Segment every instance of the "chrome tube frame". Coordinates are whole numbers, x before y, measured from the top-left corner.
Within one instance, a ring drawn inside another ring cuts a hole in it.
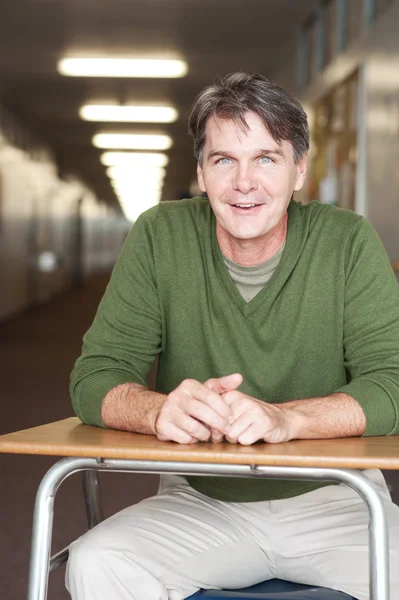
[[[307,467],[267,466],[195,463],[164,461],[122,460],[109,460],[89,458],[64,458],[53,465],[43,478],[37,493],[34,511],[28,594],[28,600],[46,600],[50,567],[50,555],[55,495],[62,482],[73,473],[80,471],[94,472],[99,471],[123,472],[168,473],[191,475],[202,475],[252,478],[259,478],[328,481],[343,483],[354,489],[361,497],[367,506],[370,517],[369,543],[370,585],[370,600],[389,600],[389,560],[388,529],[382,499],[369,480],[360,471],[345,469]],[[95,507],[99,498],[99,491],[93,479],[88,479],[89,484],[85,489],[89,497],[86,506]],[[100,514],[94,507],[92,515]]]
[[[69,555],[69,551],[68,546],[51,557],[49,567],[49,572],[50,574],[59,567],[63,564],[67,562]]]
[[[101,489],[99,483],[97,471],[88,471],[86,470],[82,472],[82,486],[86,510],[88,524],[88,528],[91,529],[104,520],[101,493]],[[50,558],[49,572],[51,573],[68,560],[69,550],[67,546]]]
[[[82,472],[82,482],[87,518],[89,530],[91,529],[104,520],[102,504],[101,491],[98,478],[98,472],[93,470],[89,471],[86,470]]]

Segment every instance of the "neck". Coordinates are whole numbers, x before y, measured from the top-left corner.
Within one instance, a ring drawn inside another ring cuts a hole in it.
[[[244,240],[232,238],[220,227],[219,223],[216,224],[216,233],[220,249],[222,254],[234,262],[243,266],[255,266],[272,258],[280,249],[283,245],[287,237],[288,221],[287,211],[281,220],[271,231],[256,239]]]

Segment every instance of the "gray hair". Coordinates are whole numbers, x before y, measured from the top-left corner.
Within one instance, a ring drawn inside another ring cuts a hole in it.
[[[279,143],[283,140],[287,140],[292,144],[295,164],[299,161],[309,148],[309,128],[306,114],[301,105],[288,91],[270,81],[265,77],[257,73],[249,74],[242,72],[238,72],[226,76],[217,83],[204,89],[197,97],[191,109],[189,117],[189,132],[194,142],[194,155],[198,162],[202,165],[207,122],[210,117],[233,120],[244,130],[249,128],[245,120],[245,112],[252,111],[259,115],[275,141]]]

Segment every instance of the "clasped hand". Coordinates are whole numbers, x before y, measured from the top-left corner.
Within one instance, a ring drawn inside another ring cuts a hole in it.
[[[291,440],[289,412],[282,409],[280,405],[269,404],[244,394],[237,389],[243,381],[241,374],[233,374],[220,378],[210,379],[203,384],[195,380],[187,379],[168,395],[157,416],[155,427],[157,438],[164,441],[173,441],[184,444],[192,444],[201,441],[221,442],[225,438],[228,442],[250,445],[260,440],[273,443]]]

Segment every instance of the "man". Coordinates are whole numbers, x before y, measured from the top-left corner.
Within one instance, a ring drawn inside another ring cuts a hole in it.
[[[356,214],[313,202],[303,207],[291,198],[304,184],[309,138],[307,120],[302,108],[290,94],[259,75],[236,73],[200,93],[189,116],[201,190],[209,197],[164,203],[142,215],[132,228],[72,375],[71,390],[76,415],[88,423],[147,434],[185,444],[207,441],[252,444],[260,440],[275,443],[291,440],[399,433],[399,289],[381,242],[369,223]],[[359,496],[346,486],[304,482],[176,476],[162,476],[159,494],[117,514],[72,544],[66,582],[73,600],[182,600],[201,588],[238,588],[275,577],[343,590],[359,600],[368,600],[368,514]],[[392,565],[399,557],[399,509],[391,501],[381,472],[365,471],[383,496],[390,525]],[[147,390],[147,377],[158,354],[157,392]],[[392,598],[399,594],[399,575],[392,568]]]

